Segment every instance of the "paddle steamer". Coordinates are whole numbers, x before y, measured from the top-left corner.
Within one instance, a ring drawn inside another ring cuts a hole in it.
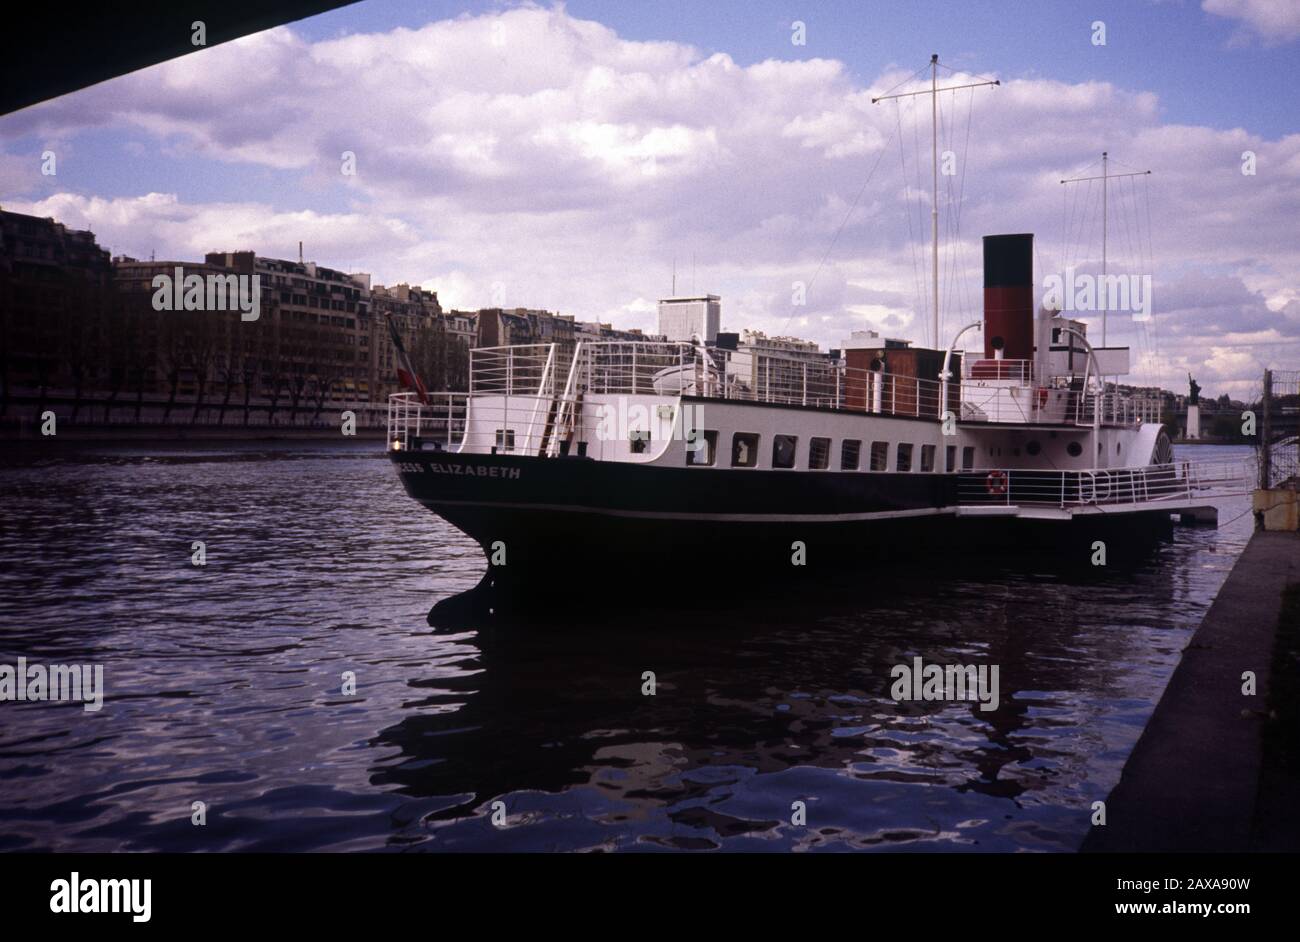
[[[867,336],[821,358],[794,357],[696,337],[693,342],[599,342],[482,348],[471,351],[470,391],[426,404],[416,392],[393,395],[389,407],[389,452],[409,495],[480,543],[501,581],[587,582],[608,572],[690,582],[698,592],[723,568],[785,570],[854,564],[864,557],[986,552],[993,547],[1085,553],[1098,540],[1156,535],[1168,530],[1172,516],[1211,509],[1213,497],[1249,487],[1244,465],[1176,462],[1160,420],[1160,401],[1122,391],[1117,380],[1129,371],[1127,347],[1093,347],[1084,323],[1034,305],[1031,234],[984,237],[984,318],[958,332],[946,349],[927,349]],[[983,346],[972,353],[956,349],[968,331],[983,329]]]

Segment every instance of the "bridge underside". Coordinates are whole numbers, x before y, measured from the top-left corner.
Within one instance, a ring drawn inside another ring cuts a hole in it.
[[[127,73],[244,36],[350,4],[353,0],[206,0],[179,5],[157,0],[139,0],[135,2],[81,7],[71,12],[61,4],[25,5],[19,27],[6,30],[0,58],[0,114],[6,114]],[[194,47],[192,40],[194,21],[204,22],[207,47]]]

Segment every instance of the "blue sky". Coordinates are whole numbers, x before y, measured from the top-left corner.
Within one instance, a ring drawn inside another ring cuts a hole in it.
[[[1096,262],[1093,233],[1072,249],[1059,180],[1109,150],[1122,165],[1154,169],[1149,188],[1121,190],[1113,226],[1137,224],[1152,200],[1151,254],[1114,240],[1112,260],[1150,268],[1157,286],[1155,324],[1114,323],[1111,330],[1138,355],[1136,378],[1176,386],[1188,368],[1223,390],[1247,396],[1262,367],[1300,350],[1300,132],[1294,75],[1300,58],[1300,4],[1291,0],[1131,0],[1127,2],[571,2],[544,6],[371,0],[120,78],[0,119],[0,204],[90,228],[116,253],[188,259],[218,248],[292,257],[300,238],[320,263],[432,287],[450,304],[471,308],[497,303],[541,307],[648,329],[673,267],[697,269],[698,287],[724,294],[724,324],[806,336],[830,347],[856,327],[924,340],[923,240],[928,214],[918,154],[899,148],[894,129],[929,131],[917,108],[868,103],[937,53],[951,69],[1002,78],[1004,87],[942,102],[955,128],[974,107],[970,151],[949,134],[965,169],[960,231],[946,235],[944,330],[966,321],[977,302],[979,234],[1000,231],[1037,232],[1041,271],[1070,258]],[[791,308],[791,284],[815,281],[807,307]],[[340,175],[342,151],[357,153],[359,173]],[[39,172],[45,151],[58,155],[57,175]],[[806,24],[806,45],[791,44],[793,22]],[[957,218],[958,203],[943,196],[944,224]],[[1241,173],[1246,151],[1258,155],[1258,173]],[[1105,46],[1092,43],[1094,21],[1105,23]]]
[[[1234,42],[1243,32],[1237,21],[1206,13],[1190,0],[1158,2],[1059,2],[919,0],[912,2],[788,2],[702,3],[673,0],[571,0],[564,5],[571,15],[598,20],[627,38],[690,43],[705,53],[724,52],[743,66],[769,59],[833,58],[844,62],[854,75],[866,81],[893,65],[917,69],[936,51],[949,66],[985,74],[1041,75],[1068,82],[1105,81],[1158,94],[1164,121],[1228,129],[1240,127],[1270,137],[1298,132],[1300,54],[1295,43]],[[292,24],[307,39],[324,40],[346,35],[417,27],[431,21],[507,9],[515,4],[368,0]],[[235,190],[286,209],[288,197],[280,174],[249,166],[226,166],[219,177],[204,172],[203,162],[178,155],[152,165],[152,185],[196,199],[215,199]],[[128,195],[139,189],[135,162],[111,157],[77,164],[74,184],[104,196]],[[84,133],[82,145],[99,153],[122,149],[128,140],[148,147],[148,136],[113,131]],[[341,192],[319,193],[317,207],[332,211],[343,207]],[[805,22],[810,42],[803,46],[791,45],[791,22]],[[1090,43],[1093,21],[1106,23],[1106,46]]]
[[[1294,44],[1233,43],[1241,29],[1238,21],[1204,12],[1192,0],[1098,0],[1059,2],[1048,0],[893,0],[779,2],[752,0],[743,4],[657,0],[569,0],[565,5],[573,16],[598,20],[629,38],[691,43],[707,53],[723,51],[742,65],[773,58],[831,57],[843,61],[860,77],[871,78],[893,63],[919,68],[933,52],[954,67],[987,72],[1046,75],[1069,82],[1100,80],[1154,90],[1165,104],[1165,120],[1224,128],[1242,126],[1270,136],[1296,132],[1300,54]],[[319,40],[353,32],[393,28],[503,8],[501,3],[437,3],[414,0],[371,0],[302,21],[303,33]],[[1097,19],[1107,24],[1106,47],[1084,43]],[[791,22],[807,23],[810,45],[791,46]]]

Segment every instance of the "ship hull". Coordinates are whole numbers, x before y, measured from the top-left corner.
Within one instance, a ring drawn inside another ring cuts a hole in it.
[[[951,475],[892,473],[857,474],[663,467],[582,459],[408,451],[392,456],[408,494],[480,544],[497,585],[567,585],[580,595],[611,584],[618,591],[651,594],[676,591],[698,593],[726,575],[791,577],[920,559],[943,560],[942,573],[1015,556],[1091,564],[1097,539],[1107,543],[1109,562],[1146,546],[1170,532],[1169,513],[1106,514],[1067,522],[957,516],[957,480]]]

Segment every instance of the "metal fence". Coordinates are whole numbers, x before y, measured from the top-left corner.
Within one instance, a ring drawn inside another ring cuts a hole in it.
[[[389,396],[387,423],[389,448],[395,450],[408,450],[419,447],[425,442],[435,443],[440,446],[450,448],[458,446],[465,437],[468,411],[469,393],[430,393],[423,404],[416,393],[400,393]]]
[[[1300,487],[1300,371],[1267,370],[1264,374],[1264,389],[1260,414],[1259,485],[1264,488]]]
[[[1249,493],[1254,477],[1254,462],[1248,458],[1198,462],[1184,462],[1146,467],[1052,471],[998,469],[959,473],[958,498],[961,505],[1052,505],[1060,507],[1091,505],[1128,505],[1165,500],[1179,500],[1190,497],[1211,498]]]

